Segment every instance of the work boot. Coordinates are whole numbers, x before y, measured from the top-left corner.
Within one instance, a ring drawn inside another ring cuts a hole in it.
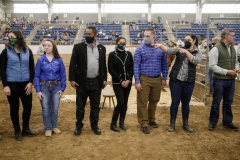
[[[35,136],[36,136],[36,133],[30,130],[28,123],[27,125],[23,125],[22,135]]]
[[[122,130],[126,131],[127,128],[126,127],[124,123],[127,110],[127,107],[126,107],[124,108],[123,108],[120,114],[119,126]]]
[[[188,131],[189,132],[193,133],[194,132],[192,128],[190,128],[190,126],[188,124],[188,120],[183,120],[183,129]]]
[[[115,110],[113,111],[112,120],[110,125],[110,129],[116,132],[120,132],[120,131],[116,124],[118,119],[119,113],[120,112]]]
[[[15,134],[15,139],[18,141],[22,141],[22,138],[21,129],[19,125],[18,126],[14,126]]]
[[[175,130],[175,125],[176,119],[170,119],[170,124],[168,130],[170,132],[176,131]]]

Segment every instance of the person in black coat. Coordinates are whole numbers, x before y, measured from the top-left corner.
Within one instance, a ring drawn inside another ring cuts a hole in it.
[[[75,44],[73,49],[69,67],[69,81],[71,82],[71,86],[76,90],[76,120],[77,118],[76,127],[74,134],[77,136],[81,134],[82,128],[84,124],[82,122],[84,118],[85,108],[87,98],[89,97],[91,109],[90,114],[91,129],[93,130],[95,134],[100,135],[102,131],[98,128],[98,124],[100,108],[99,109],[100,102],[101,90],[105,87],[107,79],[106,54],[106,48],[102,45],[96,40],[97,34],[97,29],[93,26],[89,26],[86,30],[85,42]]]
[[[126,130],[126,127],[124,123],[125,117],[126,116],[128,99],[132,84],[133,70],[133,58],[131,52],[125,50],[126,43],[126,39],[123,37],[118,37],[116,41],[116,46],[114,51],[109,54],[108,61],[108,68],[109,72],[112,77],[113,90],[114,90],[116,97],[117,101],[117,105],[114,109],[110,126],[110,129],[116,132],[120,132],[120,131],[116,124],[119,116],[120,114],[119,122],[119,126],[122,130]]]

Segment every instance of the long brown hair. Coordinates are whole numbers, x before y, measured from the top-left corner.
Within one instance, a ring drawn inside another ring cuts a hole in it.
[[[23,50],[25,53],[28,48],[27,43],[26,45],[25,38],[23,36],[22,32],[18,30],[13,30],[9,33],[12,33],[16,36],[17,40],[16,44],[17,44],[19,49],[23,49]]]
[[[54,40],[47,39],[45,42],[48,41],[52,43],[53,48],[52,52],[54,56],[54,58],[61,58],[58,51],[56,44]]]
[[[196,40],[194,44],[197,48],[198,46],[198,39],[195,34],[189,33],[190,34],[186,34],[186,36],[190,36],[193,40]]]

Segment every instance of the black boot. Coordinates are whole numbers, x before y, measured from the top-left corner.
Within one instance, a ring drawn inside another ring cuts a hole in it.
[[[30,130],[29,125],[25,125],[23,124],[22,136],[23,135],[36,136],[36,133]]]
[[[14,126],[15,132],[15,138],[17,141],[21,141],[22,140],[22,136],[20,126],[18,125],[19,126]]]
[[[125,118],[127,110],[127,107],[123,109],[120,114],[119,126],[122,130],[126,131],[127,128],[126,127],[124,123]]]
[[[188,124],[188,120],[183,120],[183,129],[188,131],[189,132],[193,133],[194,132],[192,128],[190,128],[190,126]]]
[[[120,132],[120,131],[116,124],[118,119],[119,113],[119,112],[115,110],[113,111],[112,120],[110,125],[110,129],[116,132]]]
[[[170,119],[170,124],[168,130],[169,132],[173,132],[175,129],[175,125],[176,119]]]

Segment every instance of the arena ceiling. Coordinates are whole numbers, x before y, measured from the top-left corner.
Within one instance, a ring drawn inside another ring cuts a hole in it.
[[[240,4],[240,0],[3,0],[2,1],[4,5],[4,2],[8,2],[23,3],[47,3],[48,1],[52,1],[53,5],[55,2],[56,4],[63,3],[100,3],[98,2],[105,3],[147,3],[152,2],[150,3],[165,4],[185,4],[183,3],[190,4],[197,4],[198,2],[199,1],[203,4]]]

